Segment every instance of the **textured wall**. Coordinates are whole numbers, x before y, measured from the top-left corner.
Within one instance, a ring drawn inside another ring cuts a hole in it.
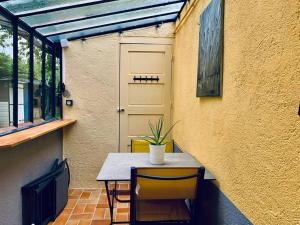
[[[177,31],[175,36],[174,81],[174,120],[181,120],[174,131],[174,137],[178,144],[196,156],[216,177],[223,192],[254,224],[267,225],[300,224],[300,126],[300,118],[297,114],[300,96],[300,13],[299,1],[295,0],[278,1],[270,0],[225,0],[225,9],[224,75],[223,98],[196,97],[196,84],[198,52],[199,15],[210,0],[203,1],[191,1],[188,5],[194,9],[177,24]]]
[[[218,185],[216,179],[212,180],[204,180],[202,188],[203,193],[202,194],[201,203],[198,210],[197,215],[200,224],[203,225],[253,225],[234,204],[219,190]],[[174,146],[174,152],[186,152],[186,150],[182,149],[175,141]]]
[[[66,129],[64,135],[64,154],[69,160],[71,172],[71,187],[97,187],[96,177],[104,160],[109,152],[116,152],[118,149],[118,141],[119,129],[118,114],[116,110],[118,105],[118,87],[119,65],[119,44],[123,39],[122,37],[151,37],[155,38],[164,37],[173,37],[174,28],[174,24],[166,24],[157,30],[153,27],[125,32],[121,36],[118,34],[114,34],[91,38],[84,42],[80,40],[71,42],[69,47],[64,50],[64,57],[65,79],[66,87],[74,101],[74,105],[72,108],[64,107],[64,118],[72,118],[77,119],[77,123],[69,129]]]
[[[52,164],[56,158],[62,159],[62,131],[56,131],[26,143],[20,145],[14,148],[0,150],[0,225],[22,225],[22,210],[21,191],[21,187],[49,171]]]

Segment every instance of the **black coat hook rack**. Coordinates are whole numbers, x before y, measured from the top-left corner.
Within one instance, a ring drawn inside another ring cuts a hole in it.
[[[151,76],[152,77],[144,76],[145,77],[141,76],[134,76],[133,80],[135,81],[133,82],[137,81],[141,81],[139,82],[143,81],[147,81],[146,82],[150,81],[152,82],[154,81],[159,82],[159,80],[160,80],[158,76],[155,77]]]

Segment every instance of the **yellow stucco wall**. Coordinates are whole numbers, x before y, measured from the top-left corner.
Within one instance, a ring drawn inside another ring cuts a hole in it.
[[[71,187],[80,188],[95,188],[100,184],[96,182],[96,177],[101,167],[104,160],[109,152],[117,152],[118,148],[118,128],[119,124],[117,111],[118,101],[119,54],[119,47],[120,43],[132,42],[139,43],[141,42],[146,43],[154,41],[173,41],[174,24],[169,23],[164,25],[158,29],[154,27],[134,30],[125,32],[121,35],[117,33],[91,38],[83,42],[81,40],[69,42],[69,47],[64,49],[64,81],[67,89],[71,94],[70,99],[74,99],[74,107],[68,107],[64,106],[64,118],[72,118],[77,119],[77,123],[73,126],[64,130],[64,156],[68,158],[71,171]]]
[[[175,37],[174,56],[174,111],[173,115],[174,121],[180,120],[173,133],[174,138],[181,147],[197,157],[217,178],[219,187],[225,194],[255,225],[269,225],[300,224],[300,118],[297,114],[300,96],[300,1],[296,0],[275,1],[271,0],[225,0],[224,63],[223,98],[196,97],[196,82],[198,58],[198,50],[199,16],[210,0],[190,1],[189,6],[193,8],[177,25]],[[185,8],[184,15],[189,11]]]

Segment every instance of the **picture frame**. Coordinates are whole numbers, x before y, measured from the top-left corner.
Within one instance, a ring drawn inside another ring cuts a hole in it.
[[[221,97],[223,89],[223,45],[224,37],[223,39],[224,27],[224,0],[212,0],[205,10],[203,12],[200,17],[199,44],[198,72],[197,77],[197,97]]]

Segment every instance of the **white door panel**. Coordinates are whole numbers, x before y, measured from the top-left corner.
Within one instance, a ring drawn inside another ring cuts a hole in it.
[[[121,152],[130,151],[130,147],[131,139],[141,136],[150,135],[150,132],[148,126],[148,121],[151,120],[154,124],[160,117],[164,117],[166,127],[170,125],[171,87],[171,45],[135,44],[121,44],[121,51],[120,90],[120,108],[126,109],[120,113],[120,148]],[[159,80],[146,81],[134,80],[134,78],[147,78],[158,78]]]

